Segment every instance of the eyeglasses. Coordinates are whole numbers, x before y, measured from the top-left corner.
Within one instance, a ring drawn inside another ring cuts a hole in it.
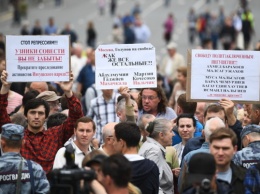
[[[159,97],[157,96],[142,96],[144,95],[141,96],[142,100],[144,100],[149,99],[147,100],[151,101],[155,99]]]

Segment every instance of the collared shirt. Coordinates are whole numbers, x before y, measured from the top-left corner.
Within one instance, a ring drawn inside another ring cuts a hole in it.
[[[100,143],[103,143],[102,136],[102,127],[108,123],[111,122],[119,122],[119,119],[116,114],[116,105],[118,94],[114,93],[111,99],[107,101],[105,100],[103,96],[100,96],[91,100],[91,104],[87,116],[93,119],[96,124],[96,132],[94,137],[100,141]]]
[[[0,158],[0,193],[3,194],[7,194],[11,193],[14,194],[16,191],[18,173],[19,165],[20,167],[20,162],[23,161],[21,185],[21,192],[22,194],[26,194],[31,193],[31,189],[30,174],[27,161],[24,159],[22,157],[19,153],[11,152],[7,152],[9,153],[3,153],[3,154]],[[39,193],[43,194],[48,193],[50,187],[44,171],[43,170],[41,166],[33,161],[31,161],[33,174],[34,182],[35,193]]]
[[[157,165],[159,169],[160,175],[159,174],[160,182],[160,187],[163,191],[164,193],[168,194],[172,194],[173,192],[173,174],[170,167],[169,166],[166,161],[165,156],[166,149],[158,142],[155,140],[149,137],[147,137],[147,140],[143,144],[139,150],[138,154],[142,156],[155,162]]]
[[[61,125],[53,127],[35,134],[29,131],[28,128],[25,131],[24,137],[25,141],[21,149],[21,154],[24,158],[32,160],[40,164],[46,173],[49,173],[52,168],[55,156],[57,152],[72,135],[74,131],[74,125],[77,119],[83,116],[81,105],[78,99],[74,95],[70,98],[67,98],[69,109],[69,116],[65,122]],[[6,111],[7,103],[7,94],[0,95],[0,132],[1,130],[1,126],[7,123],[11,123],[10,117],[8,115]]]
[[[251,165],[256,164],[259,160],[260,162],[260,141],[255,141],[250,143],[249,142],[248,146],[237,152],[236,153],[233,158],[233,162],[237,165],[245,168],[248,169]]]
[[[63,147],[59,149],[56,155],[54,160],[53,169],[57,169],[62,168],[66,165],[66,160],[64,156],[66,149],[67,148]],[[80,169],[82,166],[82,162],[85,156],[85,153],[79,149],[75,143],[76,142],[71,142],[71,144],[75,151],[74,150],[75,158],[75,163]],[[88,149],[89,152],[93,150],[92,149],[90,145]]]
[[[156,116],[156,118],[164,118],[170,120],[175,119],[177,116],[175,112],[172,108],[168,107],[166,107],[166,112],[164,113],[158,113]],[[139,109],[138,115],[138,119],[140,119],[140,118],[143,114],[147,114],[147,112],[145,112],[142,108],[140,111]]]

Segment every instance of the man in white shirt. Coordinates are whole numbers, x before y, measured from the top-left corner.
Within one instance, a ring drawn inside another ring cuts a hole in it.
[[[66,146],[59,149],[55,157],[53,168],[54,169],[61,168],[65,166],[66,164],[66,160],[64,156],[66,149],[69,151],[74,149],[75,159],[75,164],[79,166],[81,169],[82,165],[82,161],[87,153],[93,150],[93,147],[91,147],[91,140],[92,140],[95,133],[95,124],[91,118],[85,117],[81,117],[81,118],[77,120],[74,131],[74,134],[76,138],[77,139]]]

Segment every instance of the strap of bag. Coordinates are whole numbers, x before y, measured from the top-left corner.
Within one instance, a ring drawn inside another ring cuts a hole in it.
[[[23,158],[21,158],[19,165],[18,171],[18,175],[16,187],[16,194],[21,194],[21,179],[23,164]]]
[[[31,194],[34,194],[35,192],[34,178],[33,173],[32,166],[32,162],[29,160],[27,160],[28,167],[30,175],[31,190]]]

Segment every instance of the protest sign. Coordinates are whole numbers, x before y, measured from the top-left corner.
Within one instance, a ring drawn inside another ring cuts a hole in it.
[[[101,45],[95,50],[96,72],[95,76],[96,82],[96,88],[101,89],[117,89],[121,86],[127,86],[130,88],[140,88],[149,87],[147,88],[157,87],[157,77],[155,55],[155,49],[152,44],[147,43],[145,44],[127,44],[105,45]]]
[[[69,35],[55,36],[16,36],[6,35],[6,67],[8,74],[8,82],[22,82],[45,81],[69,81],[70,63]]]
[[[213,50],[192,50],[188,52],[188,67],[187,100],[192,101],[214,101],[226,98],[230,99],[230,100],[239,102],[256,103],[260,101],[260,92],[259,88],[260,80],[260,52],[256,51],[235,51]]]

